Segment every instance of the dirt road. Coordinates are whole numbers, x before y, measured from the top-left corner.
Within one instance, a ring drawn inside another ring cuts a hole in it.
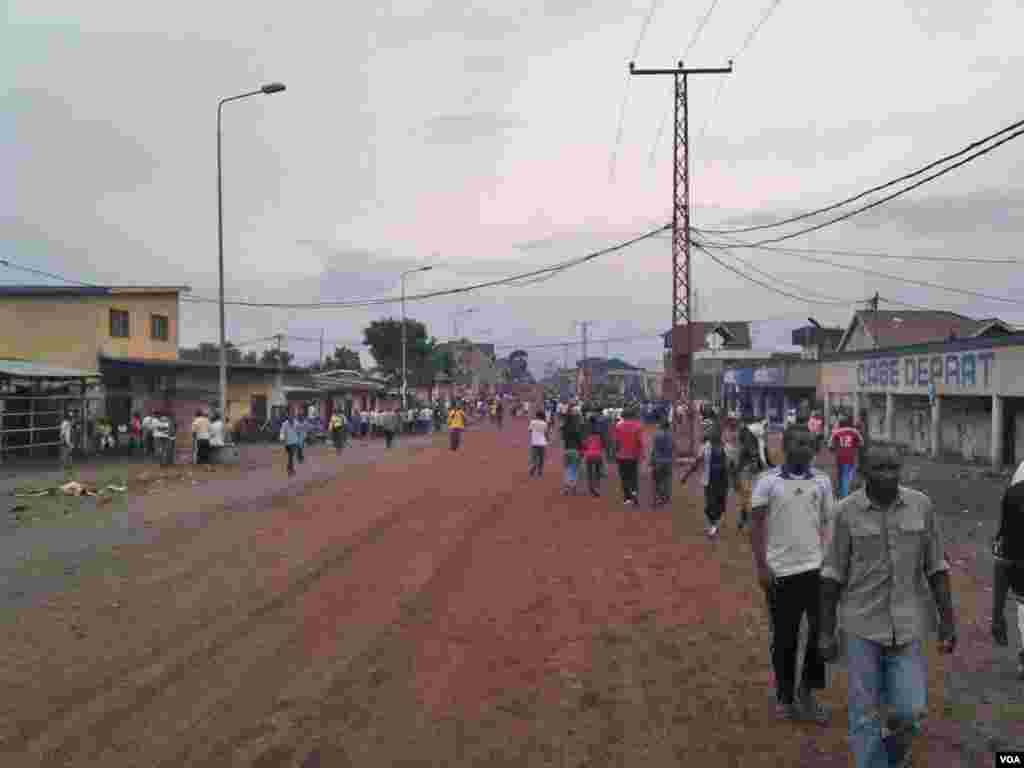
[[[4,652],[0,667],[0,765],[30,766],[296,766],[499,765],[608,766],[846,765],[844,676],[837,673],[824,699],[837,710],[828,729],[773,723],[765,612],[753,579],[747,540],[731,527],[713,545],[702,536],[697,481],[666,510],[623,507],[614,472],[602,498],[560,496],[557,448],[543,479],[527,480],[525,429],[515,420],[504,431],[470,430],[459,452],[448,451],[444,438],[402,442],[373,462],[352,463],[308,485],[291,484],[266,502],[208,513],[199,525],[165,524],[155,541],[119,548],[117,570],[83,580],[77,588],[20,613],[2,629]],[[921,753],[924,765],[961,765],[956,735],[930,726]],[[943,721],[945,660],[931,658],[932,721]]]

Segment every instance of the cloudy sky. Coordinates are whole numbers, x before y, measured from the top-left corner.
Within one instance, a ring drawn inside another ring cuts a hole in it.
[[[228,297],[259,301],[306,302],[397,295],[401,270],[433,263],[433,272],[409,277],[409,292],[458,286],[574,258],[665,223],[671,211],[671,127],[659,132],[672,103],[669,78],[627,78],[627,63],[635,53],[639,66],[669,66],[683,56],[710,5],[715,5],[686,59],[691,66],[720,66],[735,57],[735,73],[690,81],[694,224],[701,226],[768,220],[820,206],[910,170],[1021,118],[1024,9],[1017,0],[966,3],[878,0],[839,4],[799,0],[730,0],[690,2],[531,0],[525,2],[271,3],[262,0],[165,3],[8,0],[3,42],[5,108],[0,116],[0,224],[5,258],[89,282],[190,284],[196,296],[216,296],[215,120],[217,100],[279,79],[288,91],[229,104],[224,110],[225,250]],[[459,332],[502,344],[544,344],[578,336],[574,321],[589,320],[594,338],[656,333],[670,321],[670,241],[656,238],[529,287],[503,287],[409,306],[439,339],[451,335],[453,312],[470,307]],[[1020,258],[1024,219],[1024,137],[932,184],[850,222],[790,241],[796,247],[880,251],[896,255]],[[977,316],[999,316],[1024,324],[1024,307],[870,277],[778,253],[739,251],[762,270],[807,290],[856,301],[872,294]],[[751,285],[698,253],[692,265],[702,318],[768,321],[755,326],[759,345],[785,344],[788,330],[812,315],[825,323],[846,324],[849,307],[812,305]],[[359,341],[363,325],[389,310],[275,310],[231,307],[227,335],[242,341],[281,332],[344,341]],[[958,265],[832,256],[843,263],[1004,296],[1024,296],[1020,266]],[[216,305],[184,304],[184,344],[216,339]],[[659,356],[658,340],[608,343],[606,351],[642,363]],[[288,346],[302,359],[317,355],[317,344],[294,341]],[[564,354],[557,348],[532,352],[533,368]],[[0,280],[24,283],[22,274],[3,271]]]

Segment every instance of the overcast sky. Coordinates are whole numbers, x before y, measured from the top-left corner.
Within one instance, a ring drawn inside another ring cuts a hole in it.
[[[259,0],[164,3],[9,0],[3,47],[5,108],[0,116],[3,167],[0,208],[4,256],[14,261],[93,282],[187,284],[200,296],[217,296],[215,121],[217,100],[279,79],[288,91],[229,104],[224,111],[225,253],[228,298],[295,302],[397,295],[399,271],[428,262],[435,270],[409,278],[409,292],[457,286],[573,258],[669,221],[671,207],[671,127],[655,142],[671,101],[670,78],[627,78],[627,65],[639,40],[639,66],[669,66],[682,56],[711,1],[656,3],[649,26],[650,0],[516,2],[272,3]],[[775,0],[720,0],[686,61],[693,66],[720,66],[735,57],[733,75],[692,78],[690,107],[695,225],[771,219],[831,202],[902,173],[1021,118],[1024,8],[1017,0],[971,2],[872,0],[846,4],[782,0],[744,51],[743,42]],[[578,335],[573,322],[591,319],[593,338],[656,333],[670,322],[670,241],[658,238],[528,287],[505,287],[408,306],[440,338],[449,337],[457,308],[479,307],[461,320],[460,332],[497,343],[540,344]],[[1024,220],[1024,138],[891,204],[842,225],[791,241],[797,247],[860,249],[910,255],[1020,257]],[[847,324],[850,308],[809,305],[746,283],[698,253],[692,267],[703,319],[775,321],[755,326],[759,346],[787,342],[788,331],[812,315],[824,323]],[[879,290],[883,297],[1024,323],[1024,306],[984,301],[810,264],[784,254],[743,251],[761,269],[809,290],[858,301]],[[381,310],[279,310],[228,308],[228,336],[239,341],[282,332],[354,342]],[[830,256],[846,263],[1005,296],[1024,296],[1020,267],[947,265]],[[217,340],[216,306],[183,304],[183,344]],[[660,356],[660,341],[609,343],[606,351],[642,364]],[[531,367],[564,355],[556,349],[531,351]],[[300,359],[317,355],[316,343],[291,342]],[[3,270],[0,280],[24,283],[23,275]]]

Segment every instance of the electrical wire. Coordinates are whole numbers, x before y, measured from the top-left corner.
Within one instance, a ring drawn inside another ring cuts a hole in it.
[[[572,268],[625,249],[640,242],[654,237],[660,233],[671,228],[672,224],[667,224],[625,241],[561,263],[498,279],[452,288],[407,295],[405,302],[420,301],[465,293],[486,288],[509,284],[545,275],[560,273]],[[401,297],[384,297],[373,299],[351,301],[328,301],[305,303],[261,302],[226,300],[226,305],[266,308],[299,309],[356,308],[376,306],[402,302]],[[219,300],[202,297],[183,297],[184,300],[206,303],[216,302]]]
[[[1024,129],[1013,133],[992,145],[971,155],[944,169],[921,179],[913,184],[865,205],[816,225],[802,229],[792,233],[772,238],[768,238],[752,243],[747,243],[743,245],[756,247],[781,242],[816,231],[851,218],[888,202],[926,184],[993,151],[1004,144],[1017,138],[1024,134]]]
[[[719,258],[707,248],[697,243],[692,243],[696,248],[707,255],[717,264],[725,269],[734,273],[746,280],[779,294],[795,299],[804,303],[833,306],[857,304],[857,301],[844,302],[816,299],[795,294],[775,287],[770,284],[749,276],[733,266],[728,264]]]
[[[1024,124],[1024,120],[1020,120],[968,145],[956,152],[948,154],[917,169],[882,184],[877,185],[833,204],[768,224],[723,230],[709,229],[703,231],[713,234],[737,234],[774,228],[799,221],[831,211],[880,191],[909,180],[945,163],[969,153],[1004,134],[1020,129]],[[962,164],[961,162],[928,179],[936,178]],[[990,149],[1020,135],[1020,131],[998,143]]]
[[[740,257],[727,248],[716,246],[722,251],[751,270],[760,274],[767,279],[790,286],[797,289],[826,300],[837,305],[848,306],[853,303],[857,303],[857,300],[845,299],[825,294],[815,290],[810,289],[767,272],[756,266],[747,260]]]
[[[782,0],[773,0],[772,4],[768,7],[758,22],[754,26],[748,34],[736,55],[734,58],[737,58],[747,50],[753,42],[760,30],[779,6]]]
[[[944,285],[932,282],[903,277],[867,268],[844,264],[830,260],[813,257],[802,253],[793,253],[795,257],[811,262],[831,266],[837,268],[906,283],[969,296],[986,300],[1003,302],[1016,305],[1024,305],[1024,300],[984,293],[967,289]],[[759,246],[747,244],[731,246],[747,248]],[[704,244],[693,243],[701,250],[707,252]],[[709,247],[719,247],[708,242]]]

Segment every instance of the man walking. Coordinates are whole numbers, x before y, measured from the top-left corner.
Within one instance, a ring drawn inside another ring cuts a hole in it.
[[[384,436],[386,449],[391,449],[395,435],[399,428],[399,415],[394,410],[390,410],[381,415],[381,426]]]
[[[752,509],[752,496],[754,480],[763,468],[761,461],[760,445],[757,438],[750,429],[748,423],[744,420],[740,426],[737,440],[739,449],[735,485],[737,495],[738,517],[737,525],[739,530],[743,530],[749,522]]]
[[[210,422],[206,415],[200,410],[197,410],[191,426],[193,442],[193,458],[195,464],[208,464],[210,460]]]
[[[72,458],[74,445],[72,416],[70,412],[66,412],[60,424],[60,437],[62,464],[65,469],[70,469],[72,464]]]
[[[582,434],[579,419],[575,414],[569,412],[564,419],[561,430],[564,462],[563,495],[575,495],[578,487],[580,456],[582,449]]]
[[[831,439],[831,447],[836,451],[837,479],[837,497],[842,500],[849,495],[851,484],[853,480],[858,454],[864,443],[862,435],[852,425],[852,421],[849,417],[845,417]]]
[[[1012,594],[1017,604],[1017,616],[1020,643],[1017,670],[1017,678],[1024,681],[1024,461],[1018,468],[1003,496],[1000,525],[993,544],[994,572],[992,635],[997,645],[1006,647],[1009,643],[1005,614],[1005,606],[1008,595]]]
[[[329,422],[329,429],[333,444],[336,450],[336,453],[340,455],[342,451],[344,443],[344,427],[345,423],[340,414],[336,410],[332,415]]]
[[[828,476],[811,468],[813,438],[805,425],[793,424],[784,433],[785,464],[762,475],[753,490],[751,542],[758,580],[766,595],[772,626],[771,654],[776,684],[777,714],[785,720],[808,720],[823,724],[828,723],[829,715],[815,700],[813,690],[825,688],[825,664],[818,648],[821,571],[825,533],[832,511],[832,487]],[[804,615],[808,625],[808,636],[799,691],[795,690],[799,632]]]
[[[447,425],[449,431],[450,445],[451,451],[457,451],[461,443],[462,434],[465,428],[466,420],[466,415],[461,403],[456,402],[453,406],[449,413]]]
[[[721,428],[713,419],[705,418],[702,423],[705,441],[700,455],[681,481],[684,486],[689,478],[698,468],[702,468],[702,483],[704,490],[704,501],[706,522],[705,533],[709,539],[715,539],[718,535],[720,522],[724,515],[728,496],[729,472],[727,456],[722,441]]]
[[[286,413],[281,428],[280,435],[280,439],[284,444],[287,455],[287,472],[288,476],[295,476],[295,457],[299,450],[300,442],[300,433],[295,422],[290,414]]]
[[[295,428],[298,436],[298,440],[296,448],[297,457],[300,464],[304,463],[304,450],[306,443],[308,430],[309,426],[307,422],[304,414],[300,413],[294,423]]]
[[[671,499],[672,469],[675,452],[674,439],[667,419],[662,419],[653,439],[650,459],[653,474],[654,494],[653,504],[655,507],[669,503]]]
[[[624,419],[615,427],[615,438],[620,478],[622,485],[625,505],[631,505],[637,504],[639,500],[639,463],[644,454],[643,433],[641,424],[636,420],[634,411],[630,409],[624,413]]]
[[[949,575],[939,521],[930,499],[924,493],[901,486],[902,456],[897,446],[876,442],[864,451],[865,487],[836,505],[834,527],[822,570],[820,648],[825,661],[835,661],[839,653],[836,627],[837,605],[847,650],[849,682],[849,735],[857,768],[894,768],[910,765],[911,742],[926,711],[927,677],[923,640],[933,625],[937,605],[939,618],[938,649],[941,654],[953,653],[957,641]]]

